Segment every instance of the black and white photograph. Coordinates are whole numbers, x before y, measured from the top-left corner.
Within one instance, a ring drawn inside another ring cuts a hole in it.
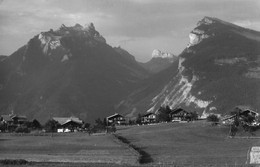
[[[0,167],[175,167],[256,167],[260,165],[260,0],[0,0]]]

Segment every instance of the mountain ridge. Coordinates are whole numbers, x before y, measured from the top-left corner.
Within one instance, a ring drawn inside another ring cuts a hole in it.
[[[161,76],[167,77],[171,77],[167,84],[163,83],[160,91],[156,90],[146,94],[146,98],[139,98],[140,94],[145,93],[140,90],[133,93],[123,101],[129,106],[128,110],[122,111],[129,114],[135,107],[135,114],[139,112],[156,112],[161,105],[168,105],[172,108],[181,107],[188,110],[195,110],[205,117],[210,113],[226,114],[235,106],[240,105],[249,106],[259,111],[260,107],[257,101],[260,99],[259,87],[260,71],[259,59],[260,51],[259,47],[260,43],[258,40],[252,39],[252,35],[258,36],[259,32],[242,28],[244,27],[235,26],[219,19],[213,19],[206,17],[198,22],[197,26],[191,32],[189,36],[190,42],[179,56],[178,65],[175,64],[177,71],[174,75],[163,71],[159,73],[160,77],[154,78],[147,87],[151,87],[156,82],[161,82]],[[134,98],[137,103],[131,102]],[[247,34],[251,34],[250,38]],[[172,66],[168,68],[174,68]]]

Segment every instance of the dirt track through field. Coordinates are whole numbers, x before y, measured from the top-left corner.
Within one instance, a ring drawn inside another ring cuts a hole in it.
[[[114,136],[123,143],[127,144],[129,147],[136,151],[139,155],[138,162],[141,164],[145,164],[153,162],[153,160],[150,154],[146,152],[141,148],[136,146],[136,145],[131,144],[130,141],[129,141],[125,138],[117,134],[114,135]]]

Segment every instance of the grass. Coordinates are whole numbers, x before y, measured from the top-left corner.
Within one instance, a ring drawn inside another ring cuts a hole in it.
[[[229,128],[224,126],[211,126],[208,122],[201,122],[189,123],[173,123],[145,126],[136,126],[122,130],[118,129],[118,134],[124,137],[132,144],[140,148],[149,154],[150,154],[154,161],[151,165],[163,165],[196,166],[225,166],[242,165],[244,166],[247,160],[247,153],[250,147],[260,145],[259,139],[232,139],[228,137],[229,132]]]
[[[31,135],[18,136],[14,134],[0,134],[0,160],[9,159],[24,159],[28,161],[39,162],[81,163],[114,164],[136,164],[138,158],[136,154],[134,153],[127,147],[118,142],[112,135],[90,136],[85,133],[71,133],[67,134],[54,134],[52,138],[51,134],[47,136],[29,136]]]
[[[88,134],[82,133],[54,134],[52,138],[50,134],[40,136],[36,136],[28,134],[23,135],[7,134],[0,134],[0,161],[10,160],[15,163],[14,159],[23,159],[29,162],[21,165],[23,167],[29,166],[34,167],[43,166],[57,167],[64,166],[79,167],[88,166],[99,167],[104,166],[108,167],[129,166],[190,166],[210,166],[214,167],[219,166],[246,166],[247,156],[248,150],[253,146],[259,146],[260,142],[258,138],[246,139],[248,138],[228,138],[229,127],[221,126],[212,126],[208,123],[199,121],[192,123],[164,123],[156,125],[130,126],[119,127],[115,135],[106,134],[106,135],[89,136]],[[148,157],[150,161],[141,162],[143,156],[143,160]],[[14,166],[11,164],[5,163],[5,167]],[[255,136],[260,136],[258,131]]]

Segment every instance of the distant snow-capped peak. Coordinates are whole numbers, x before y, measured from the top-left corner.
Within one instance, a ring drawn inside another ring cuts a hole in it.
[[[152,54],[152,58],[160,58],[158,57],[163,58],[172,58],[175,56],[171,53],[163,52],[157,49],[153,50]]]

